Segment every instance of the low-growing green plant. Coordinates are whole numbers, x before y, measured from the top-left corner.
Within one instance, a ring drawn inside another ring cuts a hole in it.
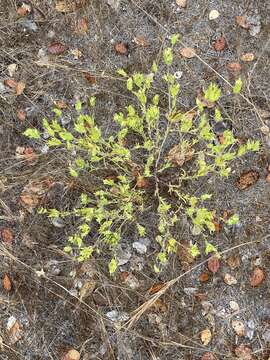
[[[215,213],[204,204],[211,199],[211,194],[203,194],[196,196],[188,191],[192,186],[184,186],[200,179],[215,176],[228,177],[231,172],[231,162],[250,151],[259,151],[259,142],[250,140],[246,143],[239,145],[231,130],[225,130],[220,138],[215,134],[214,125],[222,120],[222,113],[217,103],[221,96],[221,89],[212,82],[197,99],[194,108],[186,112],[180,111],[177,105],[180,89],[180,84],[172,72],[173,55],[178,36],[174,34],[171,38],[171,46],[163,51],[163,80],[166,85],[166,102],[155,90],[154,82],[160,77],[159,66],[154,61],[150,74],[137,73],[129,75],[121,68],[117,73],[126,80],[127,90],[133,95],[136,102],[128,105],[124,111],[115,114],[114,120],[118,125],[118,132],[105,138],[95,119],[99,115],[95,110],[95,97],[90,97],[89,104],[90,111],[86,114],[80,101],[76,103],[77,116],[71,129],[62,126],[60,120],[62,113],[59,109],[54,109],[54,119],[43,119],[43,130],[27,129],[24,134],[35,140],[43,138],[49,148],[62,147],[66,149],[68,156],[67,166],[71,177],[77,178],[84,174],[99,176],[99,184],[95,190],[80,194],[80,205],[68,211],[57,209],[41,208],[39,212],[53,218],[77,217],[77,231],[69,236],[65,251],[72,254],[82,261],[102,251],[110,252],[109,272],[113,273],[117,268],[116,251],[126,227],[133,227],[140,237],[148,235],[148,229],[141,221],[149,207],[156,212],[157,224],[155,237],[159,250],[153,263],[155,271],[159,272],[171,253],[176,252],[179,240],[175,234],[176,223],[184,217],[189,218],[193,235],[202,234],[205,241],[205,253],[218,251],[208,240],[209,235],[215,231]],[[236,214],[223,221],[231,226],[239,221]],[[198,244],[194,243],[190,246],[192,255],[197,256],[200,252]],[[241,91],[242,82],[239,78],[233,88],[234,95]],[[168,142],[172,134],[179,142],[168,150]],[[167,191],[161,191],[163,174],[167,174]]]

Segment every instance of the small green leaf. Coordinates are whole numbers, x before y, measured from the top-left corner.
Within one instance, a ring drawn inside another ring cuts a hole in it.
[[[82,104],[80,100],[77,100],[76,105],[75,103],[75,108],[77,112],[81,112],[82,106]]]
[[[241,78],[238,78],[235,82],[235,84],[233,88],[233,93],[235,94],[239,94],[242,88],[242,82]]]
[[[112,258],[109,264],[109,273],[112,274],[116,271],[117,267],[117,262],[115,258]]]
[[[164,63],[167,65],[171,65],[173,60],[173,55],[172,50],[171,48],[168,48],[164,49],[163,55]]]
[[[194,256],[194,258],[200,255],[200,252],[197,244],[192,244],[191,249],[190,247],[190,251],[193,258]]]
[[[154,61],[152,65],[152,68],[151,69],[153,73],[156,73],[158,71],[158,67],[156,62]]]
[[[238,223],[239,223],[239,216],[236,214],[233,215],[225,222],[229,225],[234,225]]]
[[[174,46],[177,42],[180,36],[179,34],[174,34],[171,36],[171,40],[170,38],[172,46]]]
[[[210,84],[206,90],[204,92],[204,96],[206,100],[211,102],[213,103],[217,101],[219,99],[221,95],[221,91],[219,87],[214,83],[210,83]]]
[[[23,132],[24,135],[32,139],[40,139],[40,132],[36,129],[29,128]]]
[[[78,178],[78,172],[74,169],[70,167],[69,170],[69,172],[71,176],[76,178],[77,176]]]
[[[118,74],[124,77],[127,77],[127,73],[122,69],[118,69],[117,72]]]

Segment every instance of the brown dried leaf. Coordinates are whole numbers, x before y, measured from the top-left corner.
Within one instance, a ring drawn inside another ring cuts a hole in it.
[[[219,270],[220,266],[220,261],[218,257],[216,256],[214,256],[210,258],[207,263],[208,267],[208,269],[213,273],[215,273]]]
[[[10,290],[11,292],[12,286],[12,285],[9,275],[6,273],[5,273],[2,281],[3,287],[5,290],[9,292]]]
[[[84,76],[87,81],[92,85],[96,84],[96,78],[92,75],[89,73],[84,73]]]
[[[67,0],[57,0],[55,7],[56,11],[65,13],[72,12],[73,12],[82,7],[86,4],[86,0],[71,0],[73,1]]]
[[[221,36],[222,37],[217,38],[213,44],[214,49],[217,51],[223,51],[225,49],[226,45],[226,41],[225,37]]]
[[[228,70],[232,72],[233,73],[239,73],[241,71],[242,67],[240,63],[236,62],[234,62],[227,64],[227,66]]]
[[[201,359],[202,360],[217,360],[217,359],[212,353],[208,352],[204,353]]]
[[[126,55],[128,52],[128,45],[126,43],[122,42],[117,42],[119,43],[116,43],[114,47],[117,54],[124,55]]]
[[[66,50],[66,46],[63,44],[59,42],[55,42],[51,43],[48,47],[48,50],[49,54],[55,55],[59,55],[64,53]]]
[[[70,50],[70,52],[74,57],[76,60],[77,60],[82,57],[82,52],[77,48],[75,49]]]
[[[181,56],[182,56],[189,59],[194,57],[196,56],[196,52],[195,49],[194,49],[190,47],[187,47],[180,49],[180,52]]]
[[[238,336],[245,336],[246,334],[246,330],[245,326],[243,322],[238,320],[233,320],[231,324],[233,329]]]
[[[65,354],[61,360],[80,360],[80,354],[77,350],[73,349],[70,350]]]
[[[241,55],[241,60],[245,62],[252,62],[255,58],[255,57],[254,53],[246,53]]]
[[[13,79],[7,79],[5,80],[4,81],[4,85],[12,89],[15,89],[17,85],[17,81],[16,81]]]
[[[191,160],[194,152],[193,149],[185,144],[181,145],[180,143],[169,150],[169,152],[167,156],[167,160],[174,164],[174,165],[181,166],[186,162]]]
[[[68,106],[66,102],[62,100],[56,100],[55,102],[54,100],[54,105],[59,109],[64,109],[68,108]]]
[[[199,277],[199,281],[205,283],[203,282],[207,282],[209,279],[209,274],[205,272],[201,273]]]
[[[206,328],[208,329],[205,329],[201,332],[200,337],[202,342],[204,346],[206,346],[210,343],[212,336],[210,329]]]
[[[134,37],[134,40],[135,44],[139,45],[137,46],[145,47],[149,46],[149,42],[147,40],[144,36],[136,36],[138,37]]]
[[[17,69],[17,64],[15,63],[13,63],[7,66],[8,73],[11,78],[13,77]]]
[[[240,266],[240,257],[237,255],[231,255],[233,256],[229,256],[227,260],[227,263],[231,270],[234,270]]]
[[[177,254],[179,258],[183,270],[187,270],[189,269],[191,264],[194,263],[195,259],[192,255],[191,252],[190,246],[187,242],[183,242],[178,246],[177,250]]]
[[[182,8],[185,8],[187,5],[187,0],[176,0],[176,5]]]
[[[149,185],[150,185],[148,180],[146,180],[148,179],[142,176],[138,176],[136,182],[136,186],[140,189],[145,189],[149,187]]]
[[[81,17],[83,18],[79,19],[76,25],[76,32],[81,34],[85,34],[88,31],[89,25],[88,19],[85,17]]]
[[[25,110],[21,109],[18,109],[17,112],[17,119],[18,117],[19,121],[24,122],[26,118],[26,114]]]
[[[234,350],[237,357],[241,359],[239,360],[251,360],[253,359],[252,352],[251,348],[248,346],[244,344],[242,344],[237,347],[236,346],[235,350]]]
[[[230,286],[233,285],[237,284],[237,279],[233,276],[227,273],[224,276],[224,282],[228,285]]]
[[[236,183],[237,188],[241,190],[244,190],[255,184],[258,180],[259,178],[259,174],[257,171],[251,170],[250,171],[244,172],[239,178]]]
[[[247,17],[245,16],[236,16],[236,23],[241,27],[245,29],[248,29],[250,26],[247,21]]]
[[[25,88],[26,84],[25,82],[21,81],[19,81],[16,86],[16,95],[18,96],[22,94]]]
[[[12,245],[14,238],[12,230],[8,228],[5,228],[1,230],[1,235],[2,241],[6,244],[4,245],[10,246]]]
[[[263,270],[258,267],[257,267],[255,268],[254,268],[252,273],[249,279],[250,283],[250,284],[252,287],[256,287],[260,285],[265,279],[265,274]]]
[[[80,290],[80,300],[82,300],[90,295],[94,290],[96,286],[96,281],[92,280],[89,280],[85,282]]]
[[[164,283],[157,283],[153,285],[152,285],[150,289],[148,291],[149,295],[151,295],[155,294],[161,290],[165,285]]]
[[[7,327],[7,331],[9,336],[9,340],[12,345],[22,338],[22,332],[21,325],[17,320],[16,318],[10,316]]]
[[[17,8],[17,14],[21,17],[28,15],[30,12],[31,14],[31,10],[32,10],[30,5],[25,3],[24,4],[23,2],[21,6]]]
[[[150,308],[157,312],[161,312],[163,313],[167,311],[167,306],[159,297],[153,304]]]

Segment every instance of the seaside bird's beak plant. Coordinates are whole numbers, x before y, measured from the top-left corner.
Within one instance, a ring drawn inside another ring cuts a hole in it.
[[[196,100],[195,108],[186,112],[181,112],[177,106],[180,86],[171,69],[175,47],[179,35],[172,35],[170,47],[164,49],[162,71],[165,84],[167,101],[161,103],[160,95],[156,93],[153,84],[159,73],[159,66],[154,61],[150,74],[136,73],[129,75],[121,68],[117,73],[125,80],[127,89],[134,97],[134,103],[128,105],[124,111],[114,114],[114,120],[118,125],[118,131],[108,137],[104,136],[95,119],[99,114],[95,110],[95,97],[90,97],[88,106],[89,110],[86,115],[79,100],[76,104],[77,115],[70,129],[61,125],[61,110],[53,109],[55,116],[52,120],[43,119],[43,129],[28,128],[24,133],[27,137],[37,140],[43,138],[49,148],[64,147],[67,154],[67,168],[71,177],[77,178],[87,173],[89,178],[99,176],[99,185],[87,193],[80,193],[79,205],[67,211],[59,209],[41,208],[38,213],[45,214],[50,218],[64,218],[72,216],[77,218],[77,230],[69,236],[65,251],[75,256],[80,262],[102,252],[110,256],[109,271],[113,274],[118,267],[116,254],[126,227],[134,229],[134,237],[148,236],[148,230],[142,221],[144,214],[149,208],[156,213],[157,226],[153,241],[157,242],[159,248],[153,260],[153,267],[157,273],[168,260],[170,254],[176,252],[179,242],[175,229],[176,223],[186,216],[190,221],[190,227],[193,235],[201,234],[204,239],[206,253],[218,251],[208,240],[210,235],[215,231],[215,211],[207,208],[206,204],[212,194],[203,193],[196,196],[186,190],[191,188],[190,184],[204,177],[218,176],[229,177],[231,170],[230,163],[234,160],[250,151],[259,151],[260,142],[248,140],[244,145],[238,143],[231,130],[225,130],[220,137],[215,134],[214,126],[223,119],[217,103],[221,95],[221,89],[212,82]],[[231,225],[238,223],[238,216],[235,214],[228,218],[219,220]],[[190,245],[192,256],[198,256],[200,244],[194,243]],[[238,78],[232,90],[235,95],[241,91],[242,81]],[[168,145],[171,135],[179,142],[168,150]],[[160,189],[163,175],[166,179],[166,191]]]

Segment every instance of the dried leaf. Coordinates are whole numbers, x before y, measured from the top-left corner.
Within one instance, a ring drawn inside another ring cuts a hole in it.
[[[96,281],[92,280],[87,280],[83,285],[80,290],[80,300],[82,300],[90,295],[94,290],[96,286]]]
[[[212,353],[208,352],[204,353],[201,359],[202,360],[217,360],[217,359]]]
[[[206,328],[208,329],[205,329],[201,332],[200,337],[202,342],[204,346],[206,346],[210,343],[212,336],[210,329]]]
[[[55,106],[59,109],[64,109],[68,108],[68,106],[66,102],[62,100],[57,100],[55,101],[54,102]]]
[[[184,144],[185,145],[178,144],[171,148],[167,156],[167,160],[171,162],[171,163],[175,165],[180,166],[184,165],[184,163],[191,160],[193,155],[194,151],[189,145],[188,147]]]
[[[209,14],[209,20],[213,20],[217,19],[220,15],[219,11],[215,10],[211,10]]]
[[[81,34],[85,34],[88,31],[89,25],[88,19],[86,17],[82,17],[84,18],[79,19],[76,25],[76,32]]]
[[[73,349],[70,350],[65,354],[61,360],[80,360],[80,354],[77,350]]]
[[[7,79],[5,80],[4,81],[4,85],[12,89],[15,89],[17,85],[17,81],[16,81],[13,79]]]
[[[263,270],[261,268],[257,267],[255,268],[254,268],[252,273],[249,279],[250,283],[250,284],[252,287],[256,287],[260,285],[265,279],[265,274]]]
[[[1,235],[2,241],[6,244],[4,245],[10,246],[12,245],[14,238],[12,230],[8,228],[5,228],[1,230]]]
[[[122,42],[117,42],[119,43],[116,43],[114,47],[117,54],[123,55],[127,55],[128,51],[128,45],[126,43]]]
[[[219,270],[220,266],[220,261],[218,257],[216,256],[211,257],[208,261],[207,266],[208,264],[208,268],[212,273],[216,273]]]
[[[241,190],[244,190],[255,184],[258,180],[259,178],[259,174],[257,171],[251,170],[250,171],[244,172],[239,178],[236,183],[236,187]]]
[[[92,85],[96,84],[96,78],[92,75],[89,73],[84,73],[84,76],[87,81]]]
[[[180,50],[180,54],[184,57],[189,59],[194,57],[196,56],[196,52],[195,49],[194,49],[190,47],[186,47],[181,49]]]
[[[187,242],[183,242],[178,246],[177,250],[177,254],[179,258],[183,270],[187,270],[189,269],[191,264],[194,263],[195,259],[192,255],[191,252],[190,246]]]
[[[251,348],[248,346],[244,344],[242,344],[237,347],[236,347],[234,351],[235,351],[236,356],[241,360],[251,360],[253,359],[252,352]]]
[[[233,320],[231,324],[233,329],[238,336],[242,336],[241,337],[246,335],[246,330],[245,326],[243,322],[238,320]]]
[[[24,122],[26,118],[26,112],[22,109],[18,109],[17,112],[17,118],[20,120],[18,121]]]
[[[22,5],[17,8],[17,14],[21,17],[28,15],[30,12],[31,14],[31,10],[32,10],[30,5],[23,2]]]
[[[237,62],[233,62],[228,64],[227,65],[228,70],[232,72],[232,73],[236,73],[236,74],[240,72],[242,68],[241,64]]]
[[[157,312],[161,312],[163,313],[167,311],[167,306],[159,297],[153,304],[150,308]]]
[[[73,1],[67,0],[58,0],[56,3],[55,7],[56,11],[65,13],[72,12],[73,12],[82,7],[86,4],[86,0],[71,0]]]
[[[233,301],[230,301],[229,305],[230,305],[231,310],[235,311],[239,311],[240,309],[240,308],[237,302]]]
[[[59,55],[65,52],[66,50],[66,46],[63,44],[59,42],[55,42],[51,43],[48,47],[48,53],[54,55]]]
[[[149,46],[149,43],[144,36],[136,36],[138,37],[134,37],[134,40],[135,44],[139,45],[137,46],[145,47]]]
[[[252,62],[255,58],[255,57],[254,53],[246,53],[241,55],[241,60],[245,62]]]
[[[164,283],[157,283],[153,285],[152,285],[150,289],[148,291],[149,295],[151,295],[155,294],[161,290],[165,285]]]
[[[227,263],[231,270],[234,270],[240,266],[240,257],[236,255],[231,255],[233,256],[229,256],[227,260]]]
[[[226,40],[224,36],[220,36],[222,37],[217,38],[213,44],[214,49],[217,51],[223,51],[225,49],[226,45]]]
[[[230,286],[233,285],[237,284],[237,279],[231,275],[227,273],[224,276],[224,282],[228,285]]]
[[[77,48],[75,49],[70,50],[70,52],[74,57],[76,60],[77,60],[82,57],[82,52],[78,49]]]
[[[248,29],[250,26],[247,21],[247,17],[245,16],[236,16],[236,23],[241,27],[245,29]]]
[[[176,5],[182,8],[186,8],[187,4],[187,0],[176,0]]]
[[[209,274],[205,272],[204,272],[200,274],[199,279],[200,282],[207,282],[209,279]]]
[[[12,77],[13,77],[17,69],[17,64],[14,63],[9,65],[8,66],[7,68],[9,76]]]
[[[18,96],[22,94],[25,88],[26,84],[25,82],[21,81],[19,81],[16,86],[16,95]]]
[[[18,321],[14,316],[11,316],[8,320],[7,326],[7,330],[10,342],[12,345],[22,338],[22,332],[21,325]]]
[[[3,288],[7,291],[9,291],[7,292],[11,291],[12,287],[12,285],[9,275],[6,273],[5,272],[2,283],[3,284]]]
[[[149,185],[150,185],[148,180],[146,180],[148,179],[142,176],[138,176],[136,182],[136,186],[140,189],[145,189],[149,187]]]

